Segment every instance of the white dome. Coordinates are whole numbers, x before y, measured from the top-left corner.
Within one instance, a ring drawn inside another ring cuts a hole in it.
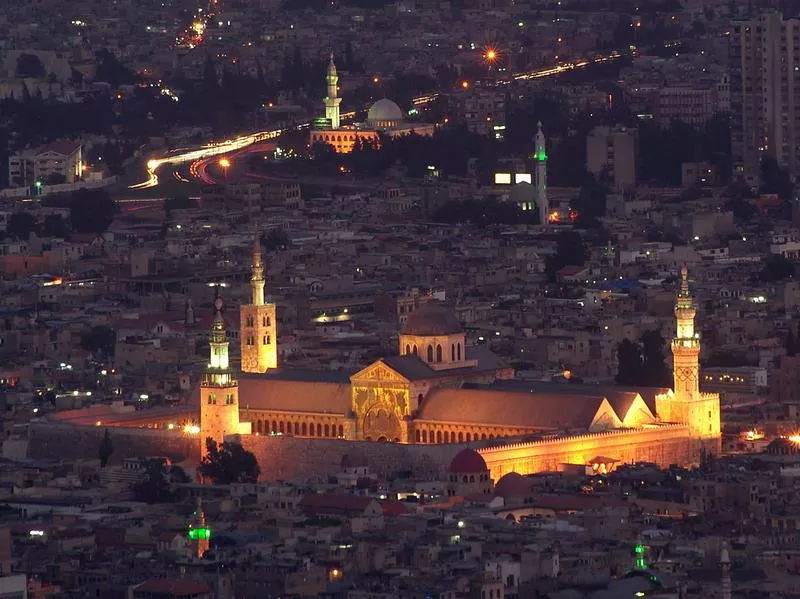
[[[381,122],[394,121],[399,122],[403,120],[403,112],[397,104],[391,100],[385,98],[377,101],[370,108],[367,117],[367,122]]]

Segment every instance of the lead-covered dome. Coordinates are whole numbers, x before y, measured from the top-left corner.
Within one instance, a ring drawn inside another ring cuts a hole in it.
[[[403,112],[397,104],[391,100],[385,98],[377,101],[368,110],[367,120],[370,125],[385,127],[396,125],[403,121]]]
[[[420,336],[441,336],[462,333],[463,329],[453,310],[435,300],[429,300],[409,315],[401,330],[401,335]]]
[[[467,474],[484,473],[488,471],[487,465],[483,457],[477,451],[467,448],[459,452],[452,460],[449,469],[451,473],[458,474]]]

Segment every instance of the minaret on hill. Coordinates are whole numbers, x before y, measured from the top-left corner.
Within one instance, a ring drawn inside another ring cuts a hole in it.
[[[547,194],[547,166],[546,141],[542,129],[542,124],[540,120],[538,123],[538,130],[535,136],[535,148],[533,156],[535,184],[535,201],[539,211],[540,225],[546,225],[549,221],[549,204]]]
[[[277,334],[276,307],[274,303],[265,301],[265,281],[264,270],[258,231],[254,243],[251,270],[251,304],[242,305],[240,309],[240,318],[241,368],[243,372],[254,373],[263,373],[270,369],[277,368]]]
[[[238,385],[229,368],[229,349],[222,312],[223,301],[218,297],[215,302],[215,313],[212,324],[209,342],[210,350],[210,359],[200,388],[200,421],[201,455],[206,455],[206,439],[210,437],[218,443],[223,443],[225,435],[236,434],[240,432],[239,420]]]
[[[210,548],[211,530],[207,525],[204,513],[202,507],[202,500],[198,496],[196,507],[189,525],[187,533],[187,537],[189,541],[193,556],[198,559],[202,559],[206,551]]]
[[[338,82],[339,78],[335,64],[333,54],[331,52],[326,79],[327,83],[327,94],[324,99],[325,109],[325,117],[330,121],[332,129],[338,129],[340,126],[340,108],[341,98],[338,97]]]
[[[658,395],[656,399],[658,415],[662,421],[686,424],[689,428],[690,436],[693,441],[700,441],[703,448],[718,454],[720,447],[721,434],[720,415],[720,400],[718,394],[699,392],[699,380],[700,376],[699,357],[701,348],[699,335],[695,331],[696,306],[688,282],[688,272],[685,266],[681,269],[681,281],[675,304],[676,332],[671,344],[673,356],[673,388],[672,393]]]

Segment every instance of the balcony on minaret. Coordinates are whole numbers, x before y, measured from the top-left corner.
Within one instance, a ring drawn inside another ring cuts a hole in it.
[[[672,340],[672,347],[674,350],[689,349],[699,349],[700,345],[700,341],[699,336],[690,337],[677,337]]]

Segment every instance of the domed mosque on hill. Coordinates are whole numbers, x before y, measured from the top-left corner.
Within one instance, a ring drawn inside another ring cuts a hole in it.
[[[320,142],[329,144],[339,153],[350,153],[357,142],[375,145],[380,144],[380,135],[392,137],[411,134],[429,136],[433,134],[434,125],[425,123],[406,123],[403,111],[396,103],[386,97],[377,101],[368,110],[366,122],[343,125],[341,121],[339,89],[338,83],[339,79],[333,55],[331,55],[326,78],[327,94],[323,101],[325,108],[325,116],[315,119],[309,138],[310,146]]]
[[[700,337],[694,332],[695,306],[689,290],[687,272],[684,268],[675,307],[677,333],[671,344],[674,357],[674,389],[642,389],[522,381],[514,379],[514,371],[484,346],[468,345],[464,329],[452,309],[430,297],[410,315],[399,332],[397,355],[386,356],[355,373],[283,370],[275,363],[277,337],[273,303],[265,303],[263,268],[257,243],[253,257],[252,304],[242,307],[241,351],[243,372],[235,378],[229,367],[219,304],[212,333],[211,360],[200,394],[201,437],[223,438],[233,433],[284,434],[300,437],[417,444],[472,444],[496,480],[508,472],[529,473],[562,468],[564,464],[610,467],[617,463],[650,461],[665,465],[696,463],[702,451],[720,451],[720,419],[719,396],[698,391]],[[270,359],[258,358],[263,351]]]

